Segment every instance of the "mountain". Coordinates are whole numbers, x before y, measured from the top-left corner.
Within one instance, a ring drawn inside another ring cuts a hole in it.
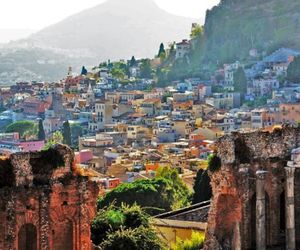
[[[262,52],[269,53],[281,47],[300,48],[299,40],[300,38],[300,0],[222,0],[219,5],[214,7],[207,12],[204,31],[206,43],[204,57],[206,61],[217,62],[231,62],[235,60],[242,60],[246,58],[250,49],[255,48]]]
[[[95,7],[74,15],[56,24],[46,28],[32,35],[28,38],[12,42],[5,46],[0,46],[0,84],[10,84],[20,80],[57,80],[65,76],[68,66],[72,66],[78,70],[82,65],[93,66],[105,60],[130,59],[133,54],[136,57],[148,57],[152,58],[158,52],[159,44],[162,42],[166,43],[180,40],[189,37],[192,23],[197,20],[173,15],[159,8],[153,0],[107,0],[107,1]]]
[[[79,53],[86,56],[95,58],[95,64],[101,60],[126,58],[130,58],[133,54],[137,57],[152,57],[157,53],[160,42],[170,42],[188,37],[192,23],[196,20],[176,16],[168,13],[157,6],[153,0],[109,0],[104,3],[75,15],[68,18],[31,36],[28,40],[36,46],[49,47],[53,47],[68,50]]]

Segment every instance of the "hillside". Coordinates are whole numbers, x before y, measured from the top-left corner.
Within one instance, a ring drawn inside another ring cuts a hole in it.
[[[300,0],[222,0],[220,4],[207,12],[205,24],[205,39],[206,43],[204,55],[205,61],[210,61],[216,63],[216,61],[223,62],[229,62],[237,59],[242,60],[248,55],[248,51],[252,48],[256,48],[260,51],[270,52],[281,47],[285,47],[300,48],[299,40],[300,38]]]

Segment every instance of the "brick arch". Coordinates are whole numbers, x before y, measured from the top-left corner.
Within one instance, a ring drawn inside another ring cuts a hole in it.
[[[38,249],[38,245],[37,228],[33,224],[29,223],[28,223],[21,226],[18,232],[18,250],[36,250]]]

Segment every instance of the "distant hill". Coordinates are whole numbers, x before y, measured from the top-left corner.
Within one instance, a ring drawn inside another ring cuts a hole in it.
[[[205,26],[205,37],[206,43],[204,55],[205,61],[220,62],[228,62],[236,60],[242,60],[246,58],[250,49],[253,48],[269,53],[281,47],[300,48],[300,0],[222,0],[220,4],[207,11]]]
[[[26,38],[30,35],[35,32],[35,30],[27,29],[4,29],[0,28],[0,44],[3,43],[7,43],[13,40],[16,40]]]
[[[152,57],[157,52],[160,42],[170,42],[188,37],[192,23],[196,20],[177,16],[170,14],[159,8],[153,0],[109,0],[97,6],[70,17],[31,36],[28,40],[35,46],[52,47],[78,52],[86,56],[96,57],[97,61],[111,59],[130,58],[133,54],[137,57]]]
[[[153,0],[107,0],[107,1],[95,7],[74,15],[56,24],[46,28],[30,36],[29,38],[10,43],[3,48],[0,47],[0,84],[6,83],[21,79],[28,80],[57,80],[64,76],[68,66],[79,67],[83,65],[96,65],[100,62],[109,59],[113,60],[124,59],[129,59],[133,55],[138,58],[143,57],[148,57],[152,58],[158,51],[159,45],[162,42],[166,43],[183,39],[189,37],[191,26],[196,20],[173,15],[159,8]],[[24,56],[19,60],[20,55]]]

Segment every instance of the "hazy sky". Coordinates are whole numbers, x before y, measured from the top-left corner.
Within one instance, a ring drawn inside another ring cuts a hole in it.
[[[26,29],[37,30],[60,21],[68,16],[76,13],[88,8],[92,7],[105,1],[106,0],[28,0],[1,0],[0,17],[0,29]],[[206,9],[210,8],[219,2],[219,0],[155,0],[160,7],[172,13],[179,15],[198,18],[205,16]]]

